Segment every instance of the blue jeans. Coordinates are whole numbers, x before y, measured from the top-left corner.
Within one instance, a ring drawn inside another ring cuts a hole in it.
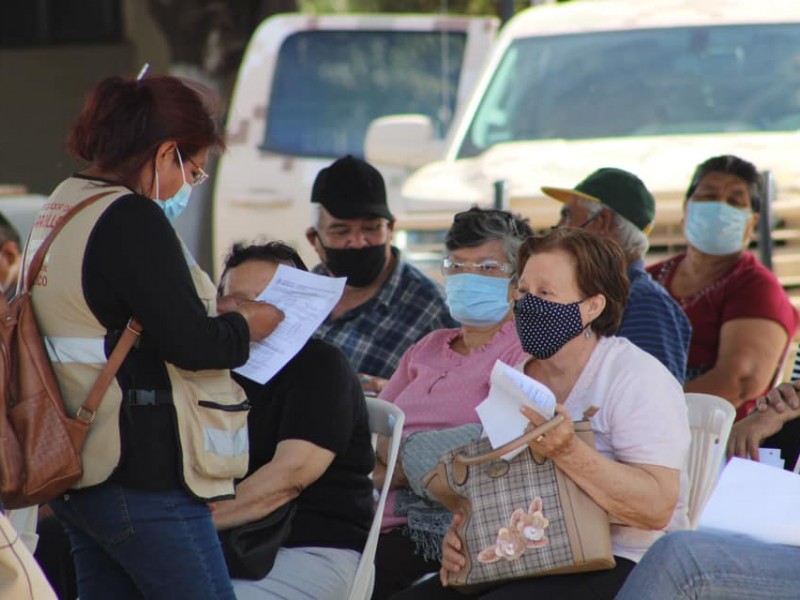
[[[107,599],[169,599],[180,598],[233,600],[235,597],[210,512],[205,503],[193,498],[185,491],[150,492],[125,488],[107,483],[86,490],[72,491],[52,501],[51,505],[69,536],[78,578],[78,589],[81,600]]]
[[[752,600],[756,599],[787,600],[800,598],[800,548],[760,542],[748,537],[730,534],[684,531],[663,536],[653,545],[627,579],[616,600],[673,600],[684,599],[723,600]]]

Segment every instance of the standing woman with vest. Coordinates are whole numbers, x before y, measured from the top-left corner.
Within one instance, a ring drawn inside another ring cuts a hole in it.
[[[203,182],[209,150],[225,147],[207,93],[175,77],[157,76],[137,81],[114,77],[102,81],[92,91],[68,138],[69,151],[90,166],[60,183],[38,215],[26,252],[26,263],[59,219],[82,200],[106,194],[76,214],[56,237],[32,289],[33,306],[69,413],[76,414],[130,318],[139,321],[143,331],[102,400],[82,451],[83,475],[75,488],[50,503],[68,533],[76,566],[80,598],[234,598],[232,588],[206,501],[233,497],[233,479],[245,475],[247,463],[246,399],[227,371],[246,362],[250,341],[265,338],[283,317],[277,308],[263,303],[229,303],[227,313],[218,316],[214,285],[191,258],[170,223],[186,205],[192,187]]]

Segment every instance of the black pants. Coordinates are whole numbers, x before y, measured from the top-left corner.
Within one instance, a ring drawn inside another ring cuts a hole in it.
[[[404,534],[402,528],[399,527],[380,535],[375,558],[375,583],[372,600],[383,600],[409,587],[418,579],[425,574],[438,571],[440,567],[440,562],[426,560],[421,554],[417,554],[414,542]]]
[[[438,577],[423,583],[394,596],[393,600],[438,600],[471,598],[485,600],[554,599],[583,600],[613,600],[625,581],[628,575],[635,565],[632,561],[616,556],[616,568],[610,570],[528,579],[506,584],[474,596],[466,596],[450,588],[443,588]]]
[[[71,553],[70,542],[61,524],[55,516],[49,516],[39,520],[37,527],[39,539],[34,556],[60,600],[73,600],[78,597],[75,567]]]

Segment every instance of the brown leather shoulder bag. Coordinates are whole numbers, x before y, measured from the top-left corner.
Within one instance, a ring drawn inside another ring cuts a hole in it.
[[[66,491],[82,476],[80,453],[90,425],[106,391],[122,362],[141,331],[140,325],[131,319],[84,403],[73,417],[66,414],[59,387],[42,340],[31,302],[30,285],[37,277],[51,243],[67,222],[81,210],[109,193],[105,191],[79,203],[63,216],[37,250],[27,271],[22,273],[16,296],[10,302],[0,293],[0,428],[0,495],[7,510],[43,503]]]

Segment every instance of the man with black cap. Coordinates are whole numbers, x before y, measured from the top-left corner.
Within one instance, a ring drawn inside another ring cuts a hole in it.
[[[378,393],[393,373],[403,353],[414,343],[433,330],[457,326],[450,316],[441,291],[436,284],[411,265],[401,260],[400,252],[392,244],[394,218],[388,207],[383,177],[374,167],[362,160],[348,155],[320,171],[313,185],[311,198],[315,211],[312,227],[307,228],[306,236],[320,257],[321,262],[313,272],[348,278],[344,294],[330,316],[317,331],[318,337],[340,348],[349,358],[351,364],[360,375],[364,389]]]
[[[681,308],[657,282],[645,271],[643,258],[649,247],[648,235],[652,227],[655,214],[655,200],[639,178],[624,170],[613,168],[601,168],[588,176],[573,189],[542,187],[543,193],[563,203],[559,226],[581,227],[617,241],[625,252],[628,264],[627,274],[631,284],[628,300],[617,335],[626,338],[655,357],[667,367],[680,383],[684,383],[691,329],[689,321]]]

